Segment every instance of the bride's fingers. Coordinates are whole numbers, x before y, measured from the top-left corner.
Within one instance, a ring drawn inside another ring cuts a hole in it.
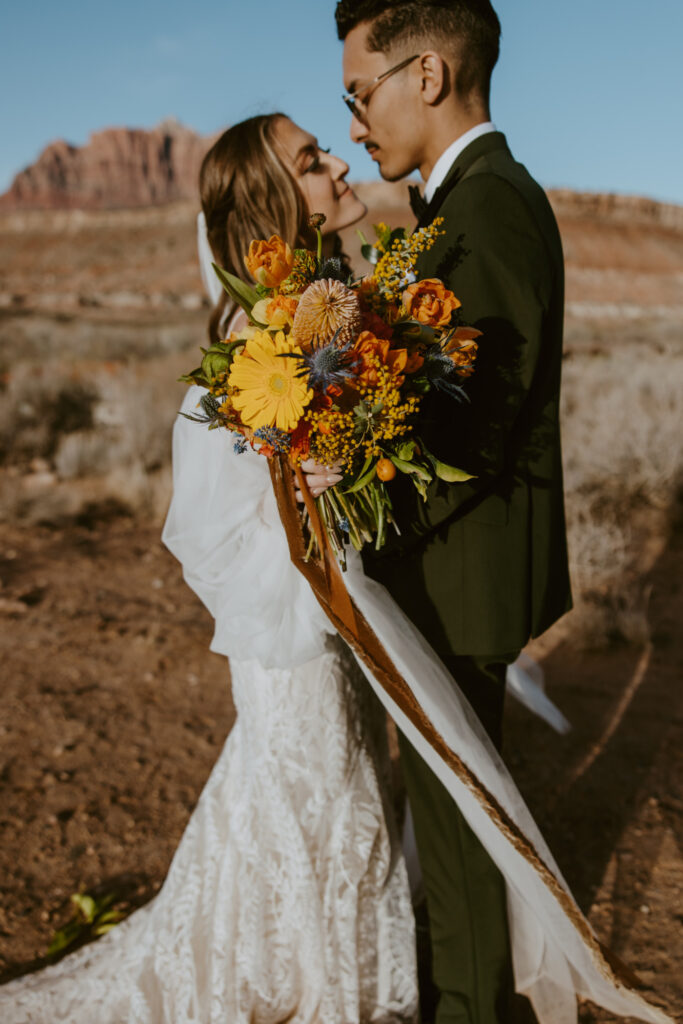
[[[311,493],[314,498],[316,498],[326,490],[326,486],[321,488],[311,488]],[[298,503],[304,503],[304,498],[302,493],[298,488],[295,492],[295,497]]]
[[[317,488],[325,489],[338,483],[344,478],[341,474],[332,472],[323,472],[325,473],[306,474],[306,483],[310,489]]]
[[[308,475],[315,475],[328,473],[341,474],[341,463],[338,461],[330,465],[325,465],[318,463],[313,459],[308,459],[301,462],[301,469]]]
[[[309,488],[326,488],[330,486],[333,486],[341,481],[342,477],[340,474],[330,473],[323,474],[307,475],[307,481]]]
[[[310,458],[302,461],[300,465],[303,472],[308,474],[320,471],[324,471],[326,467],[318,463],[314,459]]]
[[[313,497],[317,498],[328,488],[337,484],[344,478],[341,469],[341,464],[337,462],[329,466],[324,466],[311,459],[301,462],[301,469],[305,472],[307,485]],[[300,489],[296,489],[295,494],[297,502],[303,502],[303,497]]]

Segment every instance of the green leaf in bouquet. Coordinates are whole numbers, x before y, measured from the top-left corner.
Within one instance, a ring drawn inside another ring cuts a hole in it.
[[[398,446],[396,454],[401,459],[408,462],[411,461],[415,452],[416,443],[413,439],[402,443]]]
[[[379,253],[375,246],[369,243],[364,243],[361,247],[361,254],[363,258],[373,266],[377,264],[379,259]]]
[[[411,478],[414,485],[416,489],[421,496],[424,502],[428,501],[427,500],[427,482],[415,476],[411,477]]]
[[[474,475],[470,474],[465,471],[439,461],[432,456],[431,459],[437,477],[442,480],[449,483],[462,482],[475,478]]]
[[[355,422],[354,431],[355,435],[362,435],[369,429],[372,416],[371,408],[366,400],[362,399],[353,407],[353,414]]]
[[[432,385],[428,378],[421,376],[417,377],[415,376],[411,376],[410,385],[411,390],[421,394],[427,394],[431,389]]]
[[[373,464],[366,472],[362,473],[356,481],[344,493],[348,494],[355,493],[361,490],[372,481],[376,473],[376,464]]]
[[[213,268],[220,282],[232,300],[237,304],[250,316],[252,308],[261,297],[255,287],[249,285],[242,281],[234,275],[222,269],[214,263],[212,263]]]
[[[373,461],[372,455],[368,455],[361,469],[356,478],[355,482],[365,475],[369,469]]]
[[[400,321],[393,325],[394,333],[399,335],[400,338],[418,344],[430,345],[435,344],[439,341],[439,332],[434,328],[427,325],[421,324],[417,321],[411,319]]]
[[[409,229],[404,228],[395,228],[388,233],[387,239],[384,243],[386,249],[389,250],[395,241],[405,241],[410,235]]]
[[[430,482],[433,478],[430,471],[416,462],[412,462],[402,459],[396,455],[390,455],[391,462],[402,472],[408,474],[414,474],[421,479]]]
[[[178,382],[181,382],[189,384],[196,384],[203,387],[209,387],[209,381],[204,377],[201,366],[178,378]]]

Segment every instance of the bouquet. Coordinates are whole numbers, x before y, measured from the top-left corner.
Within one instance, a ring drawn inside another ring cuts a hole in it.
[[[479,332],[461,322],[461,302],[439,279],[416,279],[415,260],[439,237],[441,218],[413,232],[376,225],[376,242],[370,245],[362,235],[363,255],[372,265],[372,273],[354,280],[340,258],[322,259],[321,213],[310,218],[318,237],[317,251],[293,249],[277,236],[252,242],[244,262],[256,285],[247,284],[214,264],[215,271],[228,294],[247,314],[248,326],[204,350],[201,365],[179,379],[207,389],[200,401],[201,413],[190,419],[235,433],[234,450],[241,453],[252,447],[265,457],[286,456],[294,470],[308,457],[326,466],[339,465],[343,480],[316,499],[319,515],[337,558],[343,567],[345,543],[349,540],[358,551],[367,542],[380,549],[392,524],[391,482],[398,473],[407,475],[425,501],[428,484],[436,477],[454,485],[472,476],[441,461],[428,451],[420,437],[421,401],[431,389],[443,390],[458,401],[466,400],[462,382],[473,373]],[[316,545],[311,531],[309,553]]]

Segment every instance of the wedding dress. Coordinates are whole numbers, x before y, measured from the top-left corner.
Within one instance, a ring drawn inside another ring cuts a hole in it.
[[[417,1019],[417,991],[413,916],[405,864],[388,814],[387,751],[364,727],[360,670],[334,633],[289,557],[264,458],[253,452],[236,455],[227,431],[210,432],[180,417],[174,429],[174,495],[163,534],[166,544],[180,556],[186,578],[215,616],[214,650],[230,653],[236,722],[198,801],[158,896],[103,937],[48,968],[0,987],[0,1020],[5,1024],[268,1024],[390,1024]],[[183,411],[196,406],[199,389],[189,389]]]

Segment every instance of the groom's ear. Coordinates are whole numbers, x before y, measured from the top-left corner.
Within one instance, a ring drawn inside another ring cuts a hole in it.
[[[449,89],[450,75],[449,67],[442,57],[435,51],[426,51],[420,55],[418,71],[421,77],[421,97],[424,103],[431,106],[437,103],[444,98]]]

